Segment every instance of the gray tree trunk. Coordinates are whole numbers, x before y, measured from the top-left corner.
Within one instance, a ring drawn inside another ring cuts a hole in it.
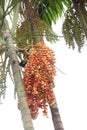
[[[55,97],[55,102],[54,106],[50,106],[51,115],[52,117],[53,123],[55,130],[64,130],[62,121],[60,115],[57,103],[56,99]],[[54,93],[54,95],[55,95],[55,94]]]
[[[34,130],[32,121],[29,109],[26,98],[26,96],[23,83],[22,81],[21,72],[20,74],[20,69],[18,61],[15,50],[13,43],[12,37],[9,31],[10,30],[6,30],[4,31],[3,32],[3,36],[5,40],[8,53],[8,54],[11,64],[14,78],[16,90],[17,90],[17,94],[20,105],[20,109],[22,117],[23,124],[24,126],[24,130]]]

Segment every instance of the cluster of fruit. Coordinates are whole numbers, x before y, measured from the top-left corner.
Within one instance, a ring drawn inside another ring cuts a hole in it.
[[[23,80],[27,97],[28,104],[31,114],[32,118],[36,118],[39,112],[39,108],[42,108],[44,115],[47,115],[48,107],[48,103],[51,106],[55,105],[54,104],[54,97],[53,90],[52,90],[55,85],[54,84],[54,77],[56,73],[55,64],[55,56],[53,50],[48,47],[47,47],[45,43],[37,43],[31,50],[31,52],[28,57],[27,60],[27,64],[25,68],[24,67]]]

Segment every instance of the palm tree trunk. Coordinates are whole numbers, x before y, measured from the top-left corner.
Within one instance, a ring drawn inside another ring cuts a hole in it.
[[[29,109],[26,98],[26,96],[23,84],[21,75],[18,61],[16,55],[15,49],[13,45],[13,42],[12,37],[8,29],[4,31],[3,32],[3,36],[5,40],[8,53],[9,58],[11,63],[13,73],[15,84],[16,89],[18,98],[20,104],[20,108],[22,117],[23,124],[24,126],[24,130],[34,130],[33,125],[31,118],[30,112]]]
[[[54,127],[55,130],[64,130],[62,120],[61,122],[61,117],[60,116],[58,107],[57,103],[56,98],[55,98],[55,102],[54,106],[50,106],[50,109],[53,123]],[[37,36],[35,39],[36,43],[38,42]],[[54,92],[54,98],[55,96],[55,94]],[[35,24],[33,25],[36,26]],[[37,27],[34,28],[36,29]],[[33,30],[32,29],[32,31],[33,31]],[[40,42],[40,41],[39,40],[39,42]],[[35,43],[34,42],[34,44],[35,44]]]
[[[50,106],[51,115],[52,117],[53,123],[55,130],[64,130],[62,121],[61,120],[61,119],[58,107],[57,102],[55,97],[55,103],[54,106]],[[55,96],[55,94],[53,95]]]
[[[87,40],[87,23],[83,14],[81,10],[81,7],[84,7],[78,2],[80,1],[72,0],[73,4],[77,14],[79,20],[82,26],[85,33],[86,38]]]
[[[53,123],[55,130],[64,130],[63,127],[59,112],[58,106],[56,102],[56,97],[55,99],[55,105],[51,107],[50,105],[50,108],[52,117]],[[28,0],[25,0],[25,4],[26,8],[28,11],[27,17],[29,18],[29,22],[31,23],[31,29],[32,35],[34,32],[38,32],[37,27],[37,26],[35,23],[34,11],[33,13],[34,9],[33,10],[32,5],[30,5]],[[33,38],[34,42],[34,44],[38,43],[39,42],[43,42],[39,40],[44,38],[39,38],[41,37],[37,36]],[[55,97],[55,94],[54,95]]]
[[[35,14],[36,16],[34,8],[32,6],[31,2],[28,1],[30,0],[25,0],[24,3],[25,1],[25,5],[27,12],[27,18],[30,24],[31,33],[32,35],[38,33],[37,27],[36,24],[36,18]],[[39,40],[42,40],[41,37],[36,35],[37,36],[35,36],[32,38],[33,42],[33,44],[35,44],[41,41]]]

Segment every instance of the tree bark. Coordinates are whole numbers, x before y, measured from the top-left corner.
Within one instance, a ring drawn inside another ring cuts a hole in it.
[[[77,14],[79,20],[82,26],[85,33],[86,38],[87,40],[87,23],[85,19],[83,14],[82,13],[81,8],[81,4],[78,2],[80,1],[72,0],[73,4]]]
[[[28,1],[30,0],[26,0],[24,1],[25,3],[27,14],[27,19],[28,19],[30,23],[31,33],[34,34],[34,33],[38,33],[37,27],[36,24],[36,15],[35,17],[36,13],[33,7],[32,6],[31,2]],[[37,34],[36,34],[37,35],[33,37],[33,44],[35,44],[41,41],[39,40],[41,39],[39,35],[38,37]]]
[[[3,36],[5,40],[8,53],[8,54],[11,64],[14,78],[16,90],[17,90],[17,94],[20,105],[20,107],[22,118],[23,123],[24,127],[24,130],[34,130],[32,121],[29,109],[26,98],[26,96],[23,83],[22,81],[21,72],[20,74],[20,69],[18,61],[16,54],[15,49],[13,45],[13,42],[12,37],[9,31],[10,30],[6,30],[4,31],[3,32]]]
[[[53,123],[55,130],[64,130],[62,121],[60,115],[57,103],[56,98],[55,98],[55,102],[54,106],[50,106],[51,115],[52,117]],[[53,95],[55,96],[55,94]]]

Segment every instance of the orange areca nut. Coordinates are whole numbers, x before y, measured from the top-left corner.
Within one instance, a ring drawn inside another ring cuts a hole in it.
[[[56,73],[55,64],[55,55],[53,51],[48,47],[47,47],[45,43],[37,43],[36,46],[35,46],[31,49],[31,53],[29,55],[27,59],[27,64],[25,68],[24,67],[23,80],[25,89],[27,97],[28,105],[29,106],[32,118],[36,118],[39,113],[39,108],[43,109],[43,113],[47,116],[48,104],[52,106],[54,103],[54,99],[53,90],[52,90],[55,85],[54,84],[54,77]]]

